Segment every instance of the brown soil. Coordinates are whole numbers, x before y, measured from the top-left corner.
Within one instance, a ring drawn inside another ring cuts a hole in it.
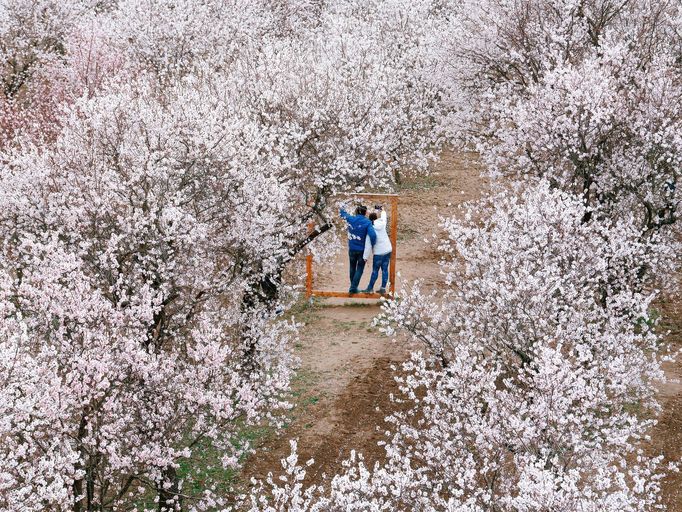
[[[662,409],[658,423],[651,433],[651,441],[648,452],[652,454],[664,454],[666,461],[673,461],[682,462],[682,356],[678,356],[674,362],[667,362],[663,365],[668,381],[659,387],[658,399]],[[662,315],[661,328],[669,332],[666,339],[672,351],[682,351],[682,297],[678,294],[669,294],[657,302]],[[663,482],[662,486],[665,509],[669,512],[682,512],[682,473],[672,473]]]
[[[306,481],[319,483],[324,475],[335,471],[352,450],[362,453],[369,464],[383,457],[383,449],[378,445],[387,427],[384,419],[394,408],[389,395],[398,393],[392,368],[404,361],[414,347],[403,337],[393,341],[382,334],[372,324],[373,318],[381,312],[375,300],[324,299],[303,310],[299,319],[306,323],[295,351],[301,360],[301,368],[293,385],[295,398],[289,425],[279,434],[266,438],[246,465],[245,482],[251,477],[263,480],[269,472],[280,473],[280,460],[290,454],[289,439],[298,439],[299,462],[314,458],[315,462],[308,470]],[[490,187],[488,181],[480,176],[480,168],[473,154],[446,153],[428,178],[410,180],[400,189],[397,290],[403,281],[423,279],[426,287],[436,287],[439,280],[438,254],[436,250],[439,217],[456,214],[458,206],[479,196]],[[674,379],[682,379],[682,362],[680,357],[675,363],[666,363],[665,370],[672,381],[661,386],[659,397],[663,409],[660,421],[652,433],[650,453],[663,453],[667,460],[679,460],[682,455],[682,385]],[[341,291],[347,289],[347,258],[342,251],[334,263],[326,269],[315,268],[316,288]],[[670,341],[682,348],[682,297],[671,297],[661,302],[661,310],[671,332]],[[672,475],[663,482],[666,511],[682,512],[682,473]],[[368,281],[366,269],[361,286]]]

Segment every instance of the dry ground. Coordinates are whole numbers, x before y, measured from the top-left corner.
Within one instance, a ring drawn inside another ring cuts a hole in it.
[[[682,461],[682,356],[678,356],[675,362],[664,363],[664,368],[668,382],[660,386],[658,397],[662,410],[658,423],[651,434],[650,454],[664,454],[667,460],[673,460]],[[667,338],[672,350],[682,350],[682,296],[678,294],[671,294],[659,300],[657,305],[660,309],[662,317],[661,327],[669,332]],[[668,512],[682,512],[682,473],[677,473],[664,480],[663,486],[664,503]]]
[[[406,359],[412,347],[406,339],[390,340],[371,325],[380,310],[375,300],[324,299],[301,311],[299,319],[306,323],[295,351],[301,360],[301,368],[294,384],[295,406],[288,425],[280,434],[267,437],[247,464],[246,477],[264,478],[268,472],[278,472],[280,460],[290,454],[289,439],[299,439],[300,460],[315,459],[306,480],[319,483],[325,473],[330,474],[353,449],[362,452],[369,462],[382,458],[383,450],[377,445],[386,427],[384,419],[394,406],[388,396],[398,391],[393,379],[393,367]],[[438,231],[439,216],[456,214],[458,205],[478,197],[490,187],[488,181],[480,177],[478,164],[473,155],[449,153],[443,157],[429,177],[409,181],[400,189],[398,255],[398,290],[402,280],[423,279],[427,286],[437,286],[439,272],[435,238]],[[650,451],[675,459],[682,457],[682,385],[673,381],[661,387],[660,394],[663,412],[659,423],[652,433]],[[325,270],[316,267],[316,288],[342,291],[347,289],[346,257],[342,251],[334,264]],[[660,301],[660,308],[670,330],[670,341],[682,347],[682,299],[677,296]],[[682,512],[682,476],[677,473],[664,482],[667,511]],[[665,365],[666,373],[672,378],[682,378],[682,361]],[[369,278],[367,270],[360,286],[365,285]]]

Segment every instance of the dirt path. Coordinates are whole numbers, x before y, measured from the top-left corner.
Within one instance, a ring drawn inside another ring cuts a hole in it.
[[[397,392],[391,367],[405,360],[413,347],[404,338],[393,342],[372,326],[372,320],[381,312],[376,300],[323,299],[303,310],[298,319],[306,323],[295,351],[301,362],[301,369],[294,384],[296,404],[291,422],[280,436],[266,440],[248,464],[248,476],[263,477],[279,468],[279,461],[290,453],[289,439],[299,438],[300,460],[316,459],[309,476],[312,481],[318,481],[325,472],[331,472],[353,449],[362,452],[369,461],[382,455],[384,450],[377,446],[385,417],[391,409],[390,394]],[[429,176],[407,181],[400,190],[398,248],[397,254],[398,290],[403,280],[424,279],[427,287],[439,282],[438,256],[433,236],[438,232],[439,216],[453,215],[458,205],[478,197],[489,185],[481,176],[474,155],[446,153]],[[341,251],[334,264],[325,269],[315,268],[316,288],[331,290],[347,290],[347,256]],[[361,287],[367,284],[369,274],[366,268]]]
[[[301,361],[301,368],[293,385],[295,404],[290,423],[279,435],[268,437],[247,465],[247,477],[265,478],[268,472],[278,473],[281,460],[290,454],[289,439],[299,439],[299,460],[315,459],[306,479],[318,483],[325,473],[333,472],[353,449],[361,452],[370,463],[383,457],[383,449],[377,445],[386,427],[384,419],[394,406],[389,397],[391,393],[397,394],[392,367],[405,360],[413,347],[406,339],[390,340],[373,327],[372,320],[380,311],[376,301],[324,299],[301,311],[298,320],[306,323],[295,351]],[[406,183],[400,191],[400,214],[398,244],[398,290],[403,280],[424,279],[426,287],[437,286],[439,272],[436,245],[433,237],[438,231],[439,215],[447,216],[456,213],[458,205],[478,197],[489,187],[488,181],[480,177],[478,164],[473,155],[447,153],[435,168],[436,174]],[[667,460],[679,460],[682,455],[682,385],[674,379],[682,379],[682,361],[665,364],[666,373],[672,380],[660,388],[659,397],[663,410],[659,423],[651,434],[650,452],[658,454],[665,453]],[[316,267],[316,288],[331,290],[347,289],[347,258],[343,251],[325,272]],[[668,297],[660,306],[672,343],[682,347],[682,297]],[[682,512],[682,472],[663,481],[666,511]],[[367,269],[360,286],[369,280]]]

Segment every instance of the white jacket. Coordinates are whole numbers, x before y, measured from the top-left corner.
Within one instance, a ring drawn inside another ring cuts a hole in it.
[[[366,237],[365,242],[365,247],[363,255],[363,259],[368,260],[372,252],[378,256],[387,254],[392,252],[392,245],[386,230],[387,226],[387,216],[386,212],[382,210],[379,218],[374,221],[373,226],[377,236],[376,243],[373,249],[369,237]]]

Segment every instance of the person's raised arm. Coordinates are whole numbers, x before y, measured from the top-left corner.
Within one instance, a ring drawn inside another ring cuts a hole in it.
[[[340,215],[343,219],[348,220],[349,217],[350,219],[350,215],[342,208],[340,210]]]

